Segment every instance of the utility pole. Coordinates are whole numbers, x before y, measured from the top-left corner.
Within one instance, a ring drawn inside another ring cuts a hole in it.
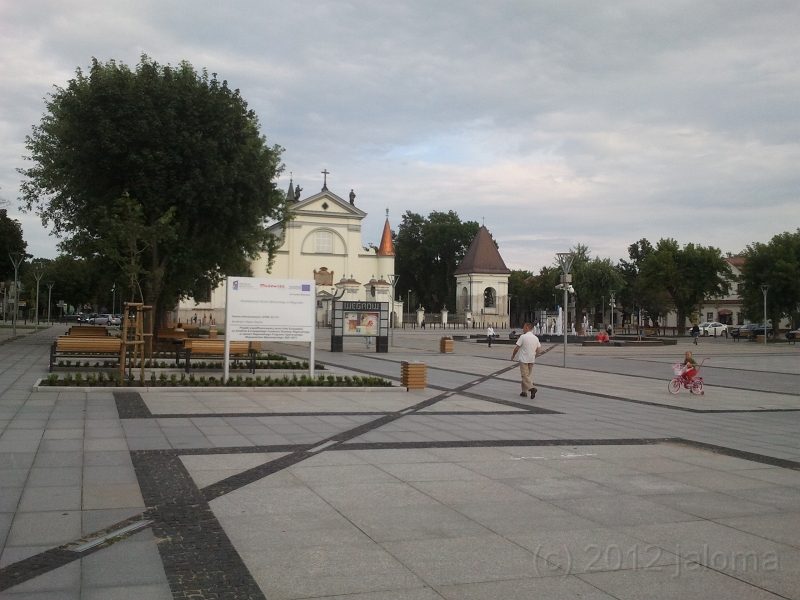
[[[51,313],[51,304],[52,288],[55,282],[51,281],[47,282],[48,290],[48,326],[52,326]]]
[[[12,313],[13,325],[12,337],[16,337],[17,333],[18,307],[19,303],[18,280],[18,269],[24,257],[19,253],[8,254],[14,267],[14,312]]]
[[[769,284],[765,284],[761,286],[764,298],[764,342],[766,348],[767,340],[767,296],[770,286]]]
[[[611,318],[610,316],[611,322],[611,336],[609,337],[614,337],[615,307],[615,298],[616,290],[611,289],[610,292],[611,301],[610,299]]]
[[[39,317],[39,293],[40,281],[43,275],[44,274],[38,271],[33,274],[36,280],[37,287],[36,285],[36,312],[35,327],[35,331],[38,331]]]
[[[393,335],[394,329],[396,325],[394,307],[396,288],[399,279],[399,275],[395,274],[388,274],[387,276],[392,287],[392,299],[391,303],[390,324],[390,345],[393,346]]]
[[[569,272],[573,263],[574,258],[574,254],[570,253],[556,253],[562,270],[561,283],[563,290],[563,304],[564,310],[562,311],[563,319],[563,367],[567,368],[567,318],[568,290],[571,284],[572,276]]]

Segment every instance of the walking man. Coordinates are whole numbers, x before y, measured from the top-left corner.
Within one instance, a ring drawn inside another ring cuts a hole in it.
[[[539,340],[532,332],[532,325],[529,323],[525,323],[522,334],[518,339],[511,358],[519,361],[521,380],[521,391],[520,396],[526,396],[530,391],[530,399],[535,398],[537,390],[531,381],[530,377],[535,360],[535,357],[539,355],[541,347]]]
[[[488,347],[492,347],[492,342],[495,336],[495,333],[491,325],[487,328]]]

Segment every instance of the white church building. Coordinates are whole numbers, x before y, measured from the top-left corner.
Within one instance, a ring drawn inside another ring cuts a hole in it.
[[[401,301],[393,301],[391,280],[394,274],[395,253],[387,213],[381,240],[378,246],[363,246],[361,233],[362,223],[368,214],[355,205],[355,193],[351,190],[348,201],[328,190],[325,172],[325,182],[320,192],[300,200],[301,187],[295,188],[291,179],[287,194],[292,220],[270,226],[269,231],[279,239],[279,247],[271,267],[268,271],[268,257],[264,256],[251,263],[252,276],[288,279],[312,279],[316,281],[318,326],[329,325],[332,298],[338,297],[346,301],[375,301],[392,303],[389,311],[402,316],[403,305]],[[197,302],[191,298],[181,301],[174,315],[175,322],[191,322],[196,314],[198,323],[224,324],[225,287],[221,286],[212,292],[208,302]]]

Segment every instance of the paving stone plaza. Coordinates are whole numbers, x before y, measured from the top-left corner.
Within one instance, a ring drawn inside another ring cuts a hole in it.
[[[330,332],[319,330],[317,359],[338,374],[371,374],[391,379],[398,387],[373,391],[184,390],[124,391],[32,391],[35,382],[46,375],[51,342],[64,328],[56,327],[0,344],[0,599],[324,598],[378,600],[579,598],[584,599],[701,598],[706,600],[800,598],[800,348],[783,344],[765,346],[719,338],[662,347],[569,348],[568,369],[562,369],[562,347],[545,344],[532,376],[539,391],[534,399],[519,397],[519,376],[510,345],[456,342],[454,354],[438,353],[439,331],[396,331],[389,354],[365,352],[363,341],[334,354],[327,351]],[[709,361],[701,370],[705,395],[668,394],[667,383],[686,349]],[[400,362],[412,360],[427,364],[426,390],[399,389]],[[305,346],[275,345],[272,351],[307,359]]]

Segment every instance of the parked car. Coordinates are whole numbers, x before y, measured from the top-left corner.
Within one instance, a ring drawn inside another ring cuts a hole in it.
[[[113,315],[109,314],[100,314],[95,316],[90,319],[90,323],[93,325],[111,325],[112,323]]]
[[[107,315],[110,317],[109,324],[113,326],[120,326],[121,324],[121,316],[119,315]]]
[[[795,330],[793,331],[789,331],[786,335],[787,340],[791,342],[796,343],[797,340],[800,335],[800,330]]]
[[[718,336],[727,334],[728,326],[718,322],[704,322],[699,325],[700,335],[707,336],[712,336],[716,335]]]
[[[88,314],[83,313],[78,315],[77,322],[81,324],[91,324],[94,317],[96,317],[98,313],[94,313]]]
[[[759,335],[764,335],[764,325],[760,324],[751,323],[738,328],[735,334],[732,330],[732,335],[745,338],[754,338]],[[772,327],[768,325],[766,329],[768,338],[772,337],[773,333]]]

